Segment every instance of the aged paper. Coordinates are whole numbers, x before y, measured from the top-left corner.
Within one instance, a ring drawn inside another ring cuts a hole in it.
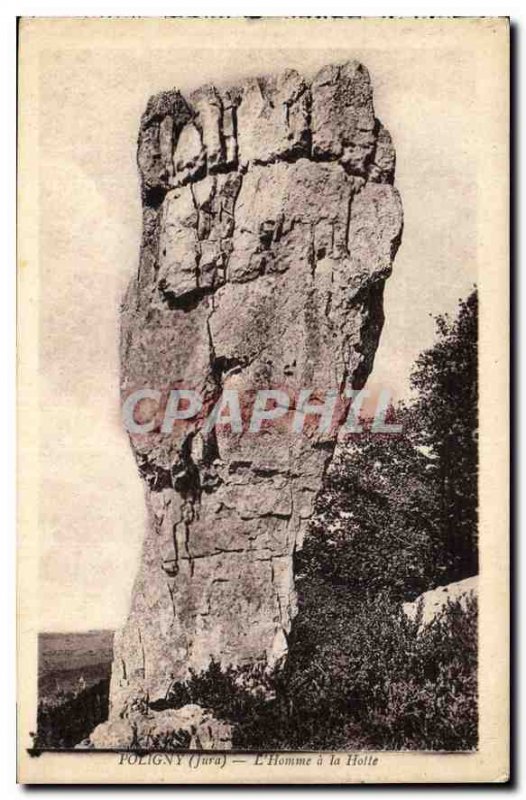
[[[509,28],[507,19],[41,19],[21,19],[19,59],[18,334],[19,469],[18,600],[18,776],[22,783],[304,783],[503,782],[509,778],[508,408]]]

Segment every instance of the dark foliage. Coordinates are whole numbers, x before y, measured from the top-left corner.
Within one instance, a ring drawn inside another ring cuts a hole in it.
[[[438,339],[434,346],[420,355],[411,379],[412,386],[418,392],[415,407],[415,436],[429,449],[431,474],[437,487],[436,494],[440,501],[438,522],[443,543],[446,562],[452,580],[476,573],[478,565],[477,516],[478,498],[477,492],[478,474],[478,298],[475,290],[465,301],[461,301],[457,317],[453,320],[446,316],[437,317]]]
[[[59,697],[52,704],[41,700],[38,705],[37,716],[37,733],[34,739],[34,748],[72,748],[89,735],[98,724],[106,720],[108,716],[109,700],[109,680],[105,679],[77,693],[67,693]]]
[[[419,632],[419,623],[408,620],[399,607],[380,596],[371,603],[356,604],[349,595],[323,584],[318,585],[295,622],[286,668],[272,677],[231,669],[224,671],[215,663],[205,672],[176,687],[167,704],[177,706],[187,702],[195,702],[212,709],[216,716],[235,724],[234,746],[240,749],[268,750],[371,749],[395,750],[404,749],[461,751],[475,749],[477,742],[477,631],[475,602],[470,602],[467,612],[453,604],[426,628]],[[249,681],[265,685],[263,689],[250,688]]]
[[[453,603],[426,628],[404,616],[401,603],[427,590],[477,573],[477,298],[475,292],[460,305],[457,319],[437,318],[437,343],[418,358],[411,382],[417,396],[409,403],[390,410],[403,428],[399,435],[366,432],[349,442],[331,468],[302,552],[296,555],[295,571],[300,609],[292,628],[285,667],[272,675],[252,668],[222,670],[217,663],[173,688],[168,698],[155,707],[176,707],[195,702],[235,725],[234,746],[241,749],[270,750],[332,749],[431,750],[466,751],[477,747],[477,612],[475,600],[464,609]],[[68,748],[84,738],[107,715],[107,682],[103,682],[55,708],[39,707],[38,745]],[[158,747],[180,748],[185,742],[157,742]]]
[[[379,434],[364,426],[364,433],[343,448],[328,473],[324,490],[318,499],[316,513],[302,550],[296,555],[295,574],[315,580],[319,575],[336,587],[341,587],[358,599],[374,596],[380,592],[388,592],[393,599],[410,599],[434,585],[447,581],[446,569],[442,563],[437,525],[437,501],[434,482],[429,476],[427,459],[404,433],[412,424],[412,410],[400,406],[396,412],[396,422],[403,425],[403,434]]]
[[[294,716],[302,721],[297,745],[315,748],[348,748],[458,750],[474,748],[477,739],[476,682],[477,643],[476,606],[472,604],[467,614],[457,605],[450,607],[428,627],[419,631],[419,621],[411,622],[403,613],[400,606],[381,594],[369,602],[358,602],[343,590],[336,591],[324,582],[309,585],[292,637],[287,682]],[[305,743],[300,740],[308,733]]]

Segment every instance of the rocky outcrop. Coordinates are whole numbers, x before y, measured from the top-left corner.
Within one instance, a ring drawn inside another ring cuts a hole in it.
[[[427,626],[445,610],[449,604],[458,602],[461,608],[465,609],[469,600],[478,598],[478,575],[466,579],[430,590],[417,597],[415,601],[403,604],[402,608],[406,616],[413,621],[419,621],[422,628]]]
[[[363,65],[354,62],[324,68],[310,81],[291,70],[226,89],[207,85],[186,98],[174,90],[151,98],[140,125],[138,153],[143,205],[143,234],[138,275],[132,279],[122,308],[121,387],[123,402],[142,387],[153,388],[160,393],[134,411],[138,426],[129,436],[145,490],[148,523],[128,621],[116,637],[111,689],[111,715],[123,719],[140,696],[147,704],[166,697],[172,684],[216,659],[223,665],[276,665],[287,655],[287,637],[296,609],[292,556],[301,544],[342,419],[318,427],[306,424],[302,434],[290,429],[290,415],[313,403],[330,403],[331,394],[363,386],[370,372],[383,323],[382,294],[401,237],[402,213],[398,192],[393,188],[395,155],[389,134],[375,117],[369,75]],[[290,412],[277,423],[252,430],[246,422],[257,390],[279,390],[277,403],[290,402]],[[165,411],[168,392],[175,387],[190,389],[204,399],[202,413],[169,427]],[[209,425],[204,419],[220,398],[232,424]]]

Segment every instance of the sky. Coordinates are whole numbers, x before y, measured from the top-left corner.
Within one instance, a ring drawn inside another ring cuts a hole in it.
[[[473,50],[419,43],[406,47],[354,35],[334,42],[319,40],[281,43],[261,36],[261,47],[227,39],[201,42],[201,47],[171,46],[169,35],[160,36],[155,45],[143,46],[129,33],[99,45],[89,36],[52,41],[40,54],[39,99],[40,321],[39,364],[41,409],[40,566],[40,630],[113,628],[124,622],[145,524],[143,492],[120,420],[118,389],[118,345],[119,303],[127,282],[137,269],[141,221],[139,189],[135,158],[138,120],[150,94],[173,87],[188,91],[208,81],[222,84],[292,66],[308,76],[325,64],[356,58],[367,64],[373,85],[376,114],[391,132],[397,152],[397,182],[404,208],[404,234],[385,293],[385,323],[370,382],[390,388],[397,397],[407,396],[410,370],[418,353],[434,342],[434,314],[455,311],[459,298],[467,296],[477,278],[477,161],[472,152],[480,123],[472,102],[478,90]]]

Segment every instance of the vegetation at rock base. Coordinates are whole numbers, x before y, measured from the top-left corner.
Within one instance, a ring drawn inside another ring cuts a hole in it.
[[[291,749],[470,750],[477,747],[477,605],[473,598],[464,610],[459,603],[450,603],[426,628],[404,616],[401,605],[426,590],[474,575],[477,570],[477,296],[475,291],[460,305],[456,318],[438,317],[436,344],[418,357],[412,377],[415,398],[389,412],[403,427],[401,435],[366,433],[348,441],[330,468],[304,548],[296,557],[295,570],[299,607],[289,639],[289,653],[284,667],[271,675],[255,668],[223,669],[213,662],[207,671],[173,687],[162,707],[197,703],[212,710],[216,717],[235,724],[234,746],[243,749]],[[107,714],[107,682],[102,682],[55,708],[39,708],[37,746],[71,747],[87,735]],[[170,745],[159,741],[159,750]]]
[[[478,301],[477,292],[473,291],[466,300],[461,302],[455,320],[443,315],[437,318],[438,337],[435,345],[418,357],[410,382],[418,395],[412,409],[414,417],[413,443],[429,450],[429,462],[428,473],[436,488],[436,497],[438,502],[437,522],[442,550],[442,566],[449,580],[457,580],[477,572],[478,564]]]
[[[98,724],[107,719],[109,704],[109,679],[104,679],[89,687],[78,691],[71,691],[57,697],[51,702],[41,699],[38,705],[37,716],[37,732],[34,738],[34,748],[66,749],[72,748],[88,736]]]

